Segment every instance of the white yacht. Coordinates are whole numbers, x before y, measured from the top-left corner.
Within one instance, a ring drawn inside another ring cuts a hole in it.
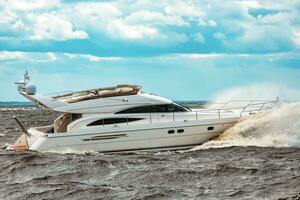
[[[8,147],[9,150],[62,151],[66,151],[70,150],[79,151],[118,152],[124,151],[176,149],[186,149],[203,143],[212,138],[221,134],[227,129],[235,124],[244,117],[269,110],[278,102],[276,101],[256,101],[246,102],[242,105],[236,106],[238,102],[228,102],[217,107],[206,107],[199,109],[191,109],[180,105],[168,99],[155,95],[142,92],[140,86],[134,85],[119,85],[115,87],[93,89],[82,91],[68,93],[63,95],[49,96],[40,95],[36,93],[36,88],[30,81],[27,71],[22,81],[16,82],[19,93],[38,105],[58,112],[62,115],[56,119],[52,125],[27,129],[24,128],[19,119],[16,120],[24,132],[16,142]]]

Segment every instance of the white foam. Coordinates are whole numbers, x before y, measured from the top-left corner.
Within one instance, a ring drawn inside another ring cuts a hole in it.
[[[231,128],[226,131],[219,140],[213,140],[203,144],[203,145],[194,148],[193,150],[201,149],[214,148],[226,147],[231,146],[250,146],[273,147],[300,147],[300,102],[296,103],[286,103],[281,105],[281,107],[269,113],[253,116],[237,124]]]
[[[53,150],[44,151],[47,152],[51,153],[64,154],[84,154],[82,155],[87,154],[99,154],[99,152],[91,150],[85,150],[79,151],[81,150],[75,150],[71,148],[63,148],[65,149]]]
[[[285,85],[281,85],[268,83],[258,83],[254,84],[248,85],[243,86],[235,87],[227,89],[217,94],[214,98],[215,102],[225,102],[231,100],[240,100],[244,99],[249,100],[275,100],[277,96],[278,98],[279,96],[281,100],[288,101],[294,101],[300,100],[300,92],[298,89],[290,88]]]

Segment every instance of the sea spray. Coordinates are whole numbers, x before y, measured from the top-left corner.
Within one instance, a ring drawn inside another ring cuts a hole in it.
[[[290,88],[285,85],[281,85],[268,83],[256,83],[258,84],[245,85],[237,87],[230,88],[220,92],[219,93],[215,95],[214,100],[216,102],[226,102],[232,100],[275,100],[279,96],[280,100],[294,102],[299,100],[300,98],[300,91],[297,89]]]
[[[205,143],[204,144],[194,148],[193,150],[201,149],[226,147],[233,146],[249,146],[272,147],[300,147],[300,102],[296,103],[284,103],[278,108],[269,113],[260,114],[251,116],[244,120],[240,122],[228,130],[218,138]]]

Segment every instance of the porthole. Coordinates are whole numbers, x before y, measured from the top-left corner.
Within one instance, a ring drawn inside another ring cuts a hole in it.
[[[214,130],[214,128],[215,127],[211,126],[206,129],[208,130]]]
[[[168,134],[174,134],[176,132],[174,130],[170,130],[169,129]]]
[[[178,128],[177,133],[183,133],[184,131],[184,129],[179,129]]]

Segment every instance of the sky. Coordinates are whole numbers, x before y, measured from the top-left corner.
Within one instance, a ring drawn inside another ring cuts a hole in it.
[[[279,97],[285,99],[300,100],[300,1],[292,0],[266,0],[262,1],[248,0],[167,0],[159,2],[148,0],[96,1],[90,0],[0,0],[0,101],[25,101],[23,97],[17,93],[14,82],[20,80],[26,69],[37,87],[38,93],[47,94],[63,91],[71,91],[124,84],[140,84],[144,91],[160,95],[175,100],[210,100],[218,98],[224,99],[269,98]]]

